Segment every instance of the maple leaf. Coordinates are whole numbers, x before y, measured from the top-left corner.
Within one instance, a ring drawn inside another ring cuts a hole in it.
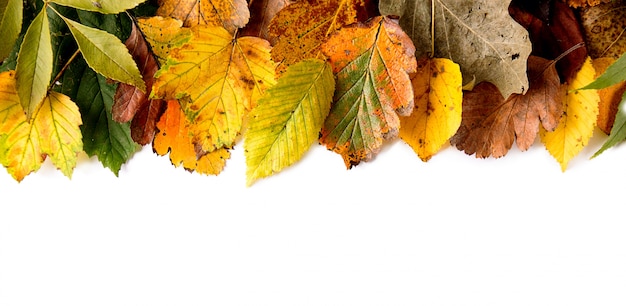
[[[539,131],[540,125],[546,130],[551,131],[555,129],[562,114],[562,91],[559,77],[552,61],[531,55],[528,60],[530,87],[526,94],[512,94],[506,101],[493,84],[483,82],[478,85],[470,92],[465,92],[463,106],[463,119],[461,127],[455,136],[451,138],[451,143],[461,150],[470,155],[475,153],[477,158],[485,158],[491,156],[498,158],[504,156],[510,149],[515,139],[519,149],[525,151],[533,144]]]
[[[455,134],[461,123],[462,97],[462,79],[459,66],[448,59],[425,58],[418,61],[417,66],[417,73],[413,76],[412,81],[415,99],[415,108],[410,116],[400,118],[401,126],[399,136],[408,143],[423,161],[427,161]]]
[[[277,39],[271,52],[273,61],[280,63],[279,72],[283,71],[288,66],[308,58],[323,58],[320,48],[335,31],[345,26],[358,21],[359,11],[364,10],[364,0],[302,0],[289,5],[277,13],[270,23],[269,28],[269,34]]]
[[[49,156],[53,164],[62,171],[64,175],[70,177],[76,164],[77,155],[82,149],[82,140],[79,127],[82,122],[78,108],[67,96],[51,91],[44,99],[32,116],[32,122],[27,119],[20,104],[15,87],[15,76],[13,71],[0,73],[0,161],[14,178],[19,181],[30,173],[39,169],[46,156]]]
[[[203,0],[158,0],[159,7],[156,14],[164,17],[173,17],[182,21],[186,27],[191,27],[197,25],[222,26],[232,34],[239,28],[243,27],[247,24],[250,17],[250,13],[247,4],[246,0],[223,0],[219,1]]]
[[[604,1],[608,3],[581,9],[579,12],[581,24],[584,32],[585,42],[590,54],[591,58],[612,57],[616,59],[626,52],[626,35],[624,35],[626,28],[626,8],[623,1]]]
[[[270,59],[268,42],[257,37],[247,37],[235,38],[227,31],[220,27],[195,26],[193,30],[193,38],[185,45],[172,51],[165,65],[157,72],[151,98],[182,99],[181,104],[191,123],[190,130],[193,135],[193,142],[201,145],[202,150],[209,152],[222,147],[232,147],[242,127],[245,111],[253,108],[259,98],[267,88],[275,83],[274,76],[275,65]]]
[[[527,31],[512,19],[508,12],[509,0],[485,0],[473,1],[451,0],[421,1],[391,0],[381,0],[379,6],[381,14],[400,16],[400,25],[412,39],[416,47],[416,57],[420,58],[428,55],[440,58],[447,58],[460,65],[464,80],[476,79],[476,83],[487,81],[497,85],[503,96],[507,97],[512,93],[523,93],[529,88],[526,73],[526,60],[532,50]],[[434,20],[434,34],[430,31]]]
[[[187,171],[194,171],[203,174],[210,174],[217,175],[222,171],[225,165],[225,161],[230,157],[230,153],[225,149],[220,149],[210,152],[198,152],[198,148],[192,143],[188,127],[189,123],[185,115],[181,110],[179,102],[175,100],[168,100],[166,110],[160,118],[157,124],[158,132],[155,136],[153,143],[153,150],[159,155],[163,156],[169,153],[170,162],[177,167],[182,165]]]
[[[300,159],[313,143],[317,142],[319,133],[325,119],[329,112],[335,86],[334,78],[329,64],[318,60],[305,60],[288,68],[274,87],[268,89],[256,108],[250,113],[250,121],[244,144],[246,158],[248,186],[256,179],[271,175],[291,165]]]
[[[334,103],[322,129],[320,141],[329,149],[341,154],[348,168],[370,158],[380,150],[384,139],[391,139],[397,136],[400,123],[397,112],[402,115],[409,115],[413,108],[413,92],[409,75],[416,71],[415,49],[410,39],[397,24],[385,17],[376,17],[365,23],[358,23],[343,28],[332,36],[322,47],[324,53],[329,59],[337,79]]]
[[[577,76],[568,82],[567,89],[563,103],[563,107],[564,111],[557,128],[553,131],[549,132],[544,129],[540,130],[541,139],[546,148],[555,159],[560,163],[562,171],[565,171],[570,160],[576,156],[587,144],[593,133],[596,123],[598,112],[599,97],[596,90],[577,90],[592,82],[595,77],[595,71],[589,57],[583,65]]]

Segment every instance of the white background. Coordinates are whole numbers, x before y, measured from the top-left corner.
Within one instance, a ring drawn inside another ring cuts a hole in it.
[[[570,165],[565,174],[539,142],[526,153],[514,148],[505,158],[480,160],[449,147],[423,164],[405,143],[393,141],[372,161],[346,171],[341,157],[316,145],[303,160],[282,173],[245,188],[245,164],[241,145],[237,146],[223,173],[216,177],[203,176],[172,167],[168,158],[154,155],[148,146],[134,156],[116,177],[95,160],[82,157],[70,181],[49,163],[18,185],[4,170],[0,174],[0,305],[274,305],[604,305],[626,305],[626,199],[624,179],[626,172],[626,146],[619,146],[590,161],[589,158],[605,139],[597,131],[591,144]]]

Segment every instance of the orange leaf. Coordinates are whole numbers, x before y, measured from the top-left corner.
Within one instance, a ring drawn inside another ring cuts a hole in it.
[[[379,151],[384,139],[391,139],[397,136],[400,124],[397,112],[403,115],[411,114],[413,106],[413,91],[409,74],[416,71],[415,48],[410,39],[397,24],[384,17],[377,17],[364,24],[359,23],[342,29],[332,36],[323,46],[323,51],[330,61],[337,79],[334,103],[322,129],[320,141],[329,149],[341,154],[348,168],[370,158]]]
[[[250,15],[246,0],[222,0],[218,1],[204,0],[158,0],[159,7],[155,15],[166,17],[173,17],[177,19],[182,20],[185,26],[190,27],[196,25],[222,26],[233,34],[237,29],[245,26],[248,22]]]
[[[620,103],[623,95],[626,90],[626,81],[623,81],[611,86],[598,90],[598,94],[600,98],[599,111],[597,122],[598,127],[606,134],[609,135],[613,126],[618,109]],[[596,71],[596,77],[602,74],[615,60],[614,58],[605,57],[603,58],[598,58],[593,60],[593,65]]]

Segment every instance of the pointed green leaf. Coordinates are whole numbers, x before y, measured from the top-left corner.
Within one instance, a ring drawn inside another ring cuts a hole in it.
[[[4,40],[0,44],[0,61],[6,58],[11,52],[14,44],[21,30],[23,11],[23,0],[9,0],[0,2],[0,37]]]
[[[600,89],[608,87],[622,81],[626,80],[626,52],[621,57],[608,67],[604,73],[597,78],[591,83],[581,89]]]
[[[318,60],[306,60],[288,68],[275,86],[267,90],[265,95],[261,98],[258,105],[252,112],[244,146],[246,158],[248,184],[259,178],[267,177],[298,161],[309,148],[317,141],[319,132],[330,109],[335,87],[335,83],[331,68],[328,63]]]
[[[21,104],[29,119],[46,95],[53,69],[53,54],[49,29],[49,23],[45,8],[39,12],[27,30],[18,55],[16,71],[17,85],[18,94],[20,98]]]
[[[131,9],[142,3],[147,0],[53,0],[50,2],[83,10],[92,11],[101,13],[106,14],[114,14],[122,12],[126,10]]]
[[[88,65],[95,71],[108,78],[135,86],[145,92],[146,87],[141,75],[137,66],[125,45],[115,36],[104,31],[89,27],[61,16],[66,23],[76,41],[83,56]]]
[[[626,93],[624,93],[620,102],[614,123],[608,138],[602,146],[591,158],[595,158],[601,154],[606,150],[620,143],[626,139]]]
[[[100,162],[118,176],[122,165],[138,150],[139,146],[134,143],[131,137],[130,123],[118,123],[112,119],[111,109],[116,88],[115,84],[108,84],[105,78],[91,70],[82,59],[76,59],[65,72],[59,86],[54,88],[71,97],[79,107],[83,123],[81,130],[83,137],[83,149],[90,156],[96,156]]]

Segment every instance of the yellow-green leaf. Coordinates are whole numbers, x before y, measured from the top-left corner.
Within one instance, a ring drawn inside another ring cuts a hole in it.
[[[0,37],[4,40],[0,44],[0,62],[8,56],[12,50],[15,42],[21,30],[23,11],[23,0],[7,0],[0,3]]]
[[[125,45],[115,36],[105,31],[85,26],[77,22],[71,20],[59,14],[65,22],[73,35],[84,58],[88,65],[95,71],[108,78],[135,86],[142,91],[146,92],[146,86],[137,66]]]
[[[400,117],[400,137],[409,144],[423,161],[429,160],[456,132],[461,124],[462,114],[462,78],[459,65],[448,59],[438,58],[425,58],[418,61],[417,74],[413,77],[412,81],[415,98],[415,106],[412,114],[407,117]]]
[[[180,99],[183,109],[190,121],[190,129],[194,143],[200,144],[203,150],[209,152],[222,147],[231,147],[241,130],[246,109],[251,109],[267,87],[274,84],[274,64],[270,59],[268,42],[259,38],[247,37],[234,39],[230,33],[221,27],[197,26],[193,28],[194,37],[182,47],[171,52],[167,62],[156,74],[151,98]]]
[[[542,128],[540,134],[543,143],[552,156],[560,163],[562,171],[565,171],[570,160],[576,156],[585,147],[592,136],[596,123],[598,113],[599,97],[596,90],[577,90],[592,82],[595,77],[595,70],[589,57],[585,62],[575,78],[568,82],[567,87],[567,91],[564,98],[564,113],[557,128],[553,132],[548,132]]]
[[[92,11],[101,13],[106,14],[114,14],[122,12],[126,10],[131,9],[142,3],[147,0],[51,0],[50,2],[83,10]]]
[[[45,7],[38,14],[28,28],[21,46],[18,56],[16,69],[17,87],[18,94],[23,108],[29,118],[39,105],[46,95],[53,69],[53,54],[48,19]]]
[[[249,185],[257,179],[266,177],[287,167],[298,161],[310,147],[317,141],[319,133],[325,119],[329,112],[335,86],[334,78],[329,64],[319,60],[305,60],[289,67],[279,80],[275,86],[267,90],[257,106],[251,113],[250,121],[244,144],[247,168],[247,179]]]
[[[168,55],[174,48],[181,47],[184,43],[188,42],[192,35],[190,28],[182,28],[183,23],[179,20],[172,18],[158,16],[147,18],[138,18],[137,23],[145,37],[146,41],[149,43],[154,54],[161,64],[164,64]]]

